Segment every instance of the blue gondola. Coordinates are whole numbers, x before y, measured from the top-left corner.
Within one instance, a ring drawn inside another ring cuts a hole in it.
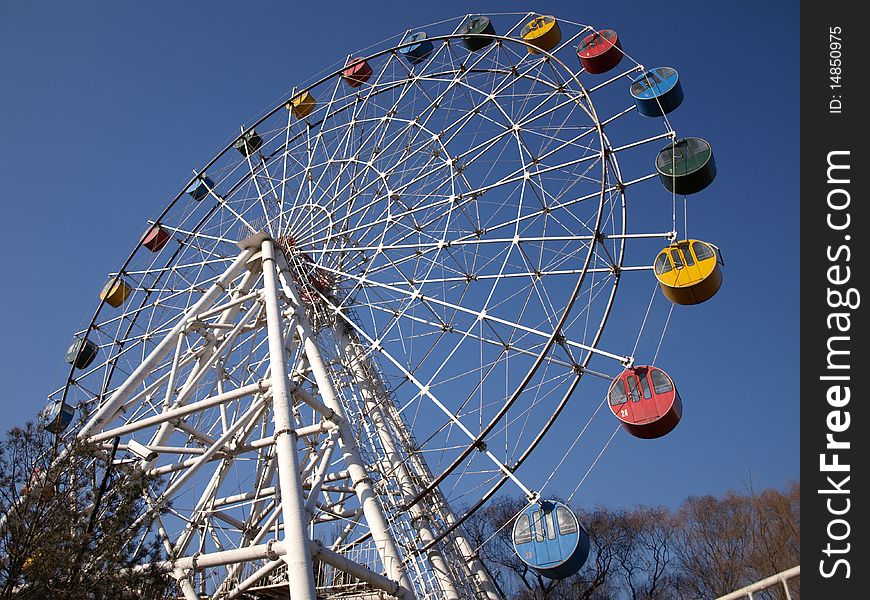
[[[434,49],[432,41],[428,39],[426,32],[418,32],[409,35],[404,38],[401,43],[404,44],[413,43],[410,45],[399,49],[399,53],[405,57],[413,66],[422,62],[431,54]]]
[[[582,567],[588,557],[590,544],[588,535],[571,510],[562,503],[550,500],[538,502],[528,506],[517,518],[512,533],[514,548],[519,558],[542,575],[551,579],[562,579],[577,573]]]
[[[650,117],[659,117],[671,112],[681,105],[684,95],[677,71],[670,67],[658,67],[649,70],[634,78],[630,88],[630,92],[635,101],[638,113]]]
[[[203,199],[209,194],[209,190],[214,188],[214,183],[207,175],[202,174],[194,181],[186,191],[194,200],[199,201]]]
[[[56,400],[49,403],[40,414],[41,423],[45,429],[57,435],[61,433],[68,427],[72,420],[76,410],[61,400]]]

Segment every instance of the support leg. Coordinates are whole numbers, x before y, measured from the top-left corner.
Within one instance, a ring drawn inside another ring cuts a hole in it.
[[[378,438],[384,448],[391,471],[398,480],[404,501],[409,502],[419,491],[394,442],[387,418],[382,411],[381,403],[384,399],[374,388],[374,379],[376,375],[366,368],[366,360],[361,354],[357,343],[346,329],[343,323],[339,323],[337,331],[346,363],[354,378],[354,382],[363,400],[366,414],[377,432]],[[447,600],[459,600],[459,595],[446,561],[437,547],[433,547],[428,553],[428,558],[442,592]],[[432,531],[430,519],[421,502],[411,507],[412,522],[424,544],[432,542],[435,537]]]
[[[310,551],[296,443],[297,439],[292,421],[290,385],[285,350],[274,250],[271,239],[262,241],[262,256],[272,388],[272,396],[275,431],[275,440],[284,529],[282,535],[289,551],[282,557],[287,565],[291,600],[316,600],[313,570]]]
[[[342,425],[339,430],[340,447],[357,496],[362,507],[365,518],[389,579],[397,581],[407,590],[403,598],[410,600],[414,597],[413,587],[401,563],[401,558],[384,516],[352,433],[346,426]],[[333,384],[313,335],[312,329],[296,286],[283,259],[283,255],[279,255],[278,260],[282,262],[280,277],[283,290],[296,306],[297,330],[314,377],[323,403],[337,414],[342,422],[346,421],[344,408],[337,398]]]

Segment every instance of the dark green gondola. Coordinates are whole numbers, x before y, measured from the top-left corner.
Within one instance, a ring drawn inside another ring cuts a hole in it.
[[[688,195],[696,193],[706,188],[716,177],[716,168],[711,145],[706,141],[700,138],[691,137],[678,140],[662,149],[658,154],[656,160],[656,166],[661,182],[668,191],[681,195]]]
[[[494,41],[493,37],[496,33],[491,21],[487,16],[476,16],[468,18],[461,26],[459,32],[462,36],[463,43],[471,51],[477,51],[489,45]]]

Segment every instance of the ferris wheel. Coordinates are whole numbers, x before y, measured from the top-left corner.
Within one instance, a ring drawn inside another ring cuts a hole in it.
[[[464,532],[463,521],[502,489],[523,494],[574,545],[565,556],[544,565],[533,547],[545,517],[521,517],[513,533],[526,561],[553,577],[576,570],[585,533],[565,505],[542,500],[543,476],[522,470],[529,457],[548,448],[556,419],[586,420],[602,402],[611,409],[603,418],[639,437],[660,437],[676,426],[683,408],[673,380],[647,356],[637,356],[638,340],[605,338],[605,325],[622,300],[644,312],[646,300],[616,294],[627,277],[646,283],[666,305],[700,303],[716,293],[722,280],[717,247],[678,235],[678,197],[703,190],[716,175],[711,146],[700,138],[678,139],[667,117],[684,100],[681,82],[673,67],[645,68],[626,53],[616,32],[548,16],[526,13],[457,18],[412,30],[349,56],[323,77],[297,88],[208,162],[153,220],[145,224],[133,251],[108,278],[92,320],[72,341],[68,381],[51,395],[45,419],[52,430],[116,452],[115,462],[161,477],[148,496],[149,542],[158,541],[185,598],[240,598],[282,592],[295,600],[319,597],[367,597],[378,591],[405,598],[500,598],[491,576]],[[584,399],[584,383],[604,380],[605,392]],[[68,427],[77,412],[82,425]]]

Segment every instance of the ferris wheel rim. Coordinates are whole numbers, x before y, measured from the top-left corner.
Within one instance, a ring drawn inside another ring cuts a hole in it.
[[[299,88],[294,87],[284,100],[280,101],[249,126],[242,128],[240,135],[234,138],[199,170],[195,170],[194,174],[174,197],[151,223],[159,223],[177,203],[183,200],[187,189],[197,182],[215,163],[234,149],[233,145],[237,140],[254,131],[257,127],[282,110],[294,98],[300,94],[308,92],[333,79],[340,79],[344,70],[348,68],[348,64],[330,72],[314,82]],[[581,96],[586,99],[588,106],[577,103],[592,119],[602,145],[601,165],[602,169],[600,197],[602,201],[606,191],[605,178],[607,167],[606,160],[612,160],[616,163],[615,155],[609,153],[609,142],[605,152],[604,147],[605,138],[601,122],[597,115],[594,104],[574,71],[567,66],[555,53],[556,49],[550,51],[537,48],[525,40],[497,34],[481,34],[501,43],[507,42],[527,48],[535,48],[536,52],[559,64],[571,77],[581,91]],[[351,66],[390,54],[395,54],[398,50],[415,45],[416,41],[401,43],[365,56],[349,64]],[[137,242],[117,271],[112,281],[118,280],[143,246]],[[86,339],[94,328],[100,313],[106,306],[105,300],[99,302],[87,327],[80,331],[80,335]],[[439,41],[462,40],[464,36],[457,32],[445,34],[428,37],[429,41]],[[74,383],[75,366],[70,365],[61,398],[65,402],[70,384]],[[220,209],[220,204],[215,204],[191,230],[191,235],[216,211]],[[254,174],[248,173],[222,195],[228,196]],[[505,12],[498,15],[531,15],[539,13],[527,12]],[[562,20],[584,28],[579,35],[593,28],[588,25]],[[470,13],[462,17],[456,17],[439,21],[440,23],[467,18],[475,13]],[[552,338],[539,356],[543,357],[552,345]],[[585,275],[589,260],[585,260],[584,269],[579,278],[581,282]],[[618,266],[622,267],[623,255],[622,249],[618,259]],[[625,194],[622,188],[620,195],[623,207],[625,203]],[[571,299],[571,304],[576,298],[576,292],[580,289],[577,285]],[[180,246],[170,262],[182,251],[184,246]],[[594,243],[589,246],[588,258],[595,247]],[[137,311],[147,306],[148,302],[144,300]],[[430,25],[423,25],[409,30],[422,29]],[[625,231],[625,222],[623,213],[623,234]],[[613,299],[612,295],[608,307],[608,312]]]
[[[529,443],[528,447],[510,467],[514,470],[519,469],[541,442],[564,410],[582,378],[586,367],[592,358],[591,353],[586,355],[581,370],[561,399],[552,416],[533,440]],[[480,498],[431,542],[422,546],[416,552],[422,555],[459,527],[485,505],[510,478],[503,475],[489,490],[482,494]],[[610,296],[600,323],[592,344],[596,346],[603,334],[606,323],[612,312],[620,278],[616,278],[610,289]],[[624,190],[620,195],[623,223],[625,223],[626,206]],[[625,238],[620,241],[619,265],[621,269],[624,256]],[[617,171],[619,180],[621,180],[618,163],[614,160],[614,167]]]
[[[242,136],[253,131],[261,124],[281,110],[291,99],[304,92],[310,91],[329,80],[339,78],[346,67],[330,73],[314,83],[300,89],[294,89],[285,101],[280,102],[257,121],[242,130]],[[569,73],[587,101],[589,105],[581,105],[586,113],[593,119],[595,128],[603,147],[605,138],[600,120],[597,116],[594,106],[576,75],[562,60],[550,52],[541,50],[540,53],[561,66],[565,73]],[[414,502],[406,506],[406,509],[420,500],[461,463],[480,443],[503,416],[504,411],[491,420],[486,429],[474,440],[467,444],[465,452],[455,460],[453,465],[440,475],[437,481],[417,497]],[[560,325],[565,321],[584,281],[595,247],[593,242],[589,248],[576,284],[566,306],[561,311]],[[556,327],[539,353],[532,371],[526,376],[526,381],[515,389],[512,396],[517,397],[536,370],[543,361],[558,336],[558,327]],[[607,161],[600,160],[602,173],[596,224],[594,230],[596,236],[599,230],[606,186]],[[184,196],[185,191],[199,179],[199,174],[195,174],[162,212],[153,222],[159,222]],[[417,42],[408,42],[372,54],[358,61],[350,63],[351,65],[397,52],[400,48],[413,46]],[[619,280],[616,278],[612,284],[604,316],[600,324],[596,342],[611,310]],[[204,173],[222,157],[232,151],[234,142],[230,142],[227,146],[211,159],[198,173]],[[528,49],[532,45],[523,40],[495,34],[492,39],[519,45]],[[429,37],[433,41],[445,41],[462,39],[462,35],[454,33]],[[120,269],[116,278],[120,276],[141,247],[138,243]],[[253,175],[247,173],[223,195],[228,196],[236,188]],[[85,335],[90,332],[98,317],[100,309],[105,306],[105,302],[101,302]],[[624,240],[623,240],[616,266],[621,267],[624,256]],[[625,190],[620,190],[624,230]],[[205,221],[220,205],[215,205],[199,222]],[[616,163],[615,157],[603,149],[601,154]],[[548,427],[538,435],[538,442],[541,440]],[[140,308],[150,304],[145,297]],[[530,447],[522,456],[528,456],[534,447]],[[587,355],[583,362],[587,364],[592,355]],[[64,399],[69,385],[69,380],[64,392]],[[181,246],[176,252],[176,256],[181,250]],[[199,224],[191,230],[198,229]],[[174,256],[169,262],[176,260]],[[515,465],[518,467],[522,460]]]

